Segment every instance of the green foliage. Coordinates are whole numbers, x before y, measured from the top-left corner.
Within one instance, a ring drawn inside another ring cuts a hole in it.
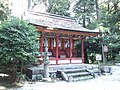
[[[47,11],[54,14],[66,16],[69,16],[71,14],[67,11],[69,11],[70,3],[70,1],[68,0],[48,0],[49,4],[49,7]]]
[[[118,0],[113,0],[109,1],[109,0],[104,3],[101,3],[100,6],[100,11],[101,11],[100,15],[100,19],[99,20],[102,27],[103,25],[103,29],[104,33],[103,39],[104,45],[105,43],[108,47],[109,48],[108,57],[109,60],[115,60],[116,55],[117,55],[120,50],[120,27],[119,29],[120,25],[119,23],[120,23],[119,15],[120,17],[120,5],[119,7],[120,1]]]
[[[91,38],[87,38],[84,43],[84,53],[85,63],[91,63],[95,63],[95,59],[96,57],[95,58],[96,54],[101,54],[102,50],[101,52],[102,49],[101,44],[99,38],[95,37],[89,37]],[[80,46],[81,48],[81,43],[80,43],[76,45],[76,48],[78,52],[77,51],[78,55],[81,55],[81,50]],[[89,61],[90,61],[91,62],[89,62]]]
[[[78,0],[78,1],[75,6],[74,8],[74,12],[79,13],[77,12],[81,13],[79,12],[83,13],[90,14],[92,10],[92,13],[94,11],[95,12],[94,6],[95,4],[94,0]]]
[[[87,27],[88,23],[89,25],[89,27],[91,23],[92,27],[91,30],[93,27],[93,25],[92,25],[94,20],[95,20],[95,14],[94,16],[95,10],[95,4],[94,0],[78,0],[76,4],[75,4],[73,9],[75,10],[73,10],[75,14],[76,19],[77,17],[79,22],[82,26],[83,24],[83,27]]]
[[[120,10],[120,5],[119,7],[120,2],[117,2],[116,0],[114,1],[107,1],[107,3],[102,3],[100,6],[101,12],[100,16],[101,24],[105,27],[110,28],[108,29],[112,32],[116,32],[116,30],[118,30],[120,25],[119,24],[120,18],[119,20]]]
[[[30,25],[24,21],[22,20],[17,19],[19,18],[13,18],[12,16],[12,18],[8,20],[1,23],[0,28],[0,64],[3,65],[1,64],[17,63],[20,61],[25,62],[29,61],[31,57],[32,58],[33,57],[32,54],[34,52],[37,50],[36,45],[36,41],[37,33],[34,27]]]
[[[115,63],[120,63],[120,55],[117,54],[115,58]]]
[[[86,38],[84,46],[85,56],[86,60],[89,59],[87,60],[92,62],[90,63],[95,63],[96,57],[95,58],[96,54],[101,54],[102,53],[102,49],[100,41],[101,40],[97,37],[91,37],[87,39]]]
[[[11,82],[17,81],[17,78],[20,76],[16,73],[22,73],[23,71],[24,66],[25,66],[31,63],[31,61],[33,61],[35,57],[34,58],[33,53],[37,51],[37,43],[36,45],[37,41],[36,40],[38,36],[35,27],[34,27],[30,25],[26,22],[17,18],[13,17],[7,20],[2,22],[0,26],[0,65],[2,68],[2,72],[8,73],[12,78],[11,77]]]
[[[98,23],[98,21],[94,21],[89,23],[85,26],[91,30],[93,30],[99,26]]]
[[[95,37],[91,37],[85,41],[85,47],[87,47],[90,53],[91,52],[92,54],[92,52],[95,53],[101,53],[101,44],[99,40],[99,38]]]
[[[109,58],[107,59],[111,60],[115,60],[116,55],[119,53],[120,49],[120,35],[114,34],[106,34],[103,38],[103,40],[104,44],[108,46],[109,52],[108,53],[109,57],[108,55]]]
[[[0,22],[6,20],[7,19],[10,12],[8,6],[8,1],[4,0],[0,0]]]

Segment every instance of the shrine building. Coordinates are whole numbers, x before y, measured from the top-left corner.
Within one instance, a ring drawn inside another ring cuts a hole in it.
[[[26,19],[30,24],[35,25],[39,33],[39,52],[44,52],[44,48],[45,40],[46,38],[47,40],[46,44],[47,42],[48,51],[52,53],[52,54],[49,58],[50,64],[55,64],[53,65],[60,64],[79,64],[84,63],[84,41],[86,37],[97,36],[98,36],[99,32],[99,31],[94,30],[90,30],[82,27],[76,22],[76,20],[69,17],[68,17],[57,15],[45,13],[36,12],[32,11],[27,11],[26,15]],[[78,42],[81,44],[79,48],[80,48],[81,55],[78,55],[77,51],[75,47]]]

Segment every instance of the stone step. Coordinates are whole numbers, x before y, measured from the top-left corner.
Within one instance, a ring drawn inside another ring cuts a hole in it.
[[[80,68],[78,69],[70,69],[62,70],[63,72],[68,73],[80,72],[84,72],[85,70],[85,68]]]
[[[91,74],[87,72],[75,72],[73,73],[67,73],[67,74],[68,77],[73,76],[71,77],[78,76],[86,76]]]
[[[93,79],[93,76],[81,76],[81,77],[75,77],[71,81],[76,82],[77,81],[89,80],[89,79]],[[70,81],[70,80],[69,81]]]
[[[77,81],[86,80],[94,78],[85,68],[82,68],[78,69],[67,69],[62,71],[58,71],[58,73],[57,73],[59,77],[61,77],[63,80],[68,81]]]

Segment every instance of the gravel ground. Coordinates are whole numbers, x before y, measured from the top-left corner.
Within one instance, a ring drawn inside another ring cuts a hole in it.
[[[90,80],[86,81],[73,82],[69,82],[61,81],[52,83],[48,82],[37,82],[33,84],[27,84],[29,83],[24,84],[24,86],[22,88],[18,89],[13,89],[16,90],[49,90],[47,89],[52,90],[68,90],[66,89],[73,90],[120,90],[120,77],[116,76],[112,76],[114,75],[110,76],[102,76],[95,79]]]

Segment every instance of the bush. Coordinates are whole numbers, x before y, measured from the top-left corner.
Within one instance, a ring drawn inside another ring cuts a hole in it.
[[[115,60],[116,63],[120,63],[120,55],[116,55]]]
[[[17,70],[22,71],[23,65],[25,65],[31,62],[29,61],[32,60],[33,60],[34,56],[31,54],[37,51],[37,43],[36,45],[37,41],[36,40],[38,36],[36,35],[38,35],[36,30],[35,27],[34,27],[28,23],[24,21],[14,17],[13,17],[8,20],[2,22],[0,26],[0,64],[1,66],[4,65],[4,69],[6,69],[13,72],[13,70],[15,74]]]

